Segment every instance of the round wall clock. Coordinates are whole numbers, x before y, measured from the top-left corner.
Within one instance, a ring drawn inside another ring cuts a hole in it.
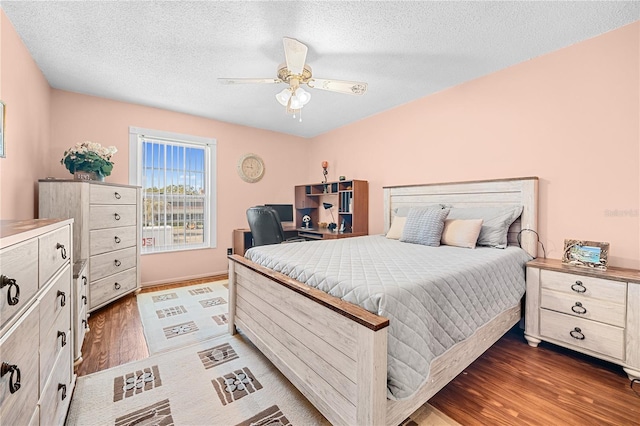
[[[264,162],[259,156],[255,154],[250,153],[241,157],[238,162],[238,172],[240,177],[245,181],[250,183],[254,183],[260,180],[263,176],[265,171]]]

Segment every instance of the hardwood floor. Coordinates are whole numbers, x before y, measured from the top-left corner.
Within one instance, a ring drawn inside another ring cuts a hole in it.
[[[640,385],[636,385],[636,391],[630,388],[628,379],[620,367],[545,343],[534,349],[527,345],[519,328],[515,327],[469,367],[430,400],[431,404],[463,425],[640,425]],[[90,329],[83,346],[83,362],[78,369],[78,375],[85,375],[149,356],[134,295],[130,295],[91,314],[89,321]],[[190,282],[163,288],[170,288],[198,282]]]

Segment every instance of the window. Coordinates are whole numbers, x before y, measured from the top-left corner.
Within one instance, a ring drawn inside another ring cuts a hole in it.
[[[204,248],[216,248],[215,186],[216,140],[212,139],[134,127],[130,127],[130,167],[129,172],[130,184],[142,186],[142,254]]]

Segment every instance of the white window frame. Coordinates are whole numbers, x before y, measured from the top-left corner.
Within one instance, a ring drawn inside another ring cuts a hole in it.
[[[198,245],[180,246],[166,246],[162,249],[157,249],[147,252],[142,251],[141,255],[212,248],[217,248],[217,222],[216,167],[217,143],[216,139],[143,128],[130,126],[129,131],[129,181],[130,185],[142,186],[142,177],[143,167],[139,162],[142,158],[142,145],[140,136],[145,136],[149,138],[176,144],[206,146],[210,155],[205,156],[206,191],[205,196],[205,210],[208,206],[208,211],[205,211],[205,219],[209,221],[209,232],[204,235],[204,243]],[[139,220],[142,220],[143,211],[141,209]]]

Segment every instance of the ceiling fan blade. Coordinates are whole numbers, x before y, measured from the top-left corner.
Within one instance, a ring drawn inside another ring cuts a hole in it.
[[[313,78],[307,83],[310,88],[350,94],[361,95],[365,93],[367,89],[367,83],[363,82],[349,81],[340,80],[322,79]]]
[[[300,75],[303,71],[306,59],[308,49],[306,45],[294,39],[285,37],[283,40],[287,67],[292,74]]]
[[[276,78],[218,78],[217,80],[222,84],[228,85],[235,84],[262,84],[281,83],[282,81]]]

